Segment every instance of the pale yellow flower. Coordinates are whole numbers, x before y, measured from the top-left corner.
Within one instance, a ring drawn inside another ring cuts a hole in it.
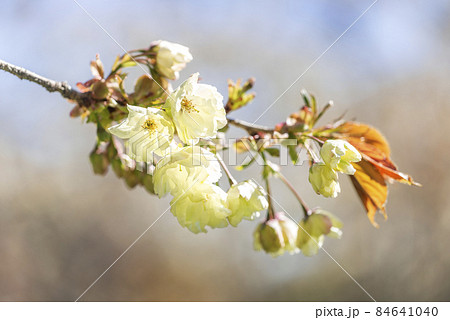
[[[166,112],[156,108],[145,108],[128,105],[128,115],[126,119],[120,123],[109,128],[110,133],[120,138],[125,140],[126,153],[134,160],[147,162],[153,160],[153,153],[159,155],[163,155],[173,139],[174,127],[172,122]]]
[[[297,236],[297,246],[305,256],[311,256],[317,254],[323,244],[325,236],[328,236],[334,238],[340,238],[342,234],[341,229],[343,225],[339,219],[329,212],[319,209],[311,214],[311,215],[300,221]]]
[[[332,169],[349,175],[353,175],[356,171],[350,162],[357,162],[361,161],[361,154],[349,143],[343,140],[327,140],[323,145],[320,151],[320,154],[325,164],[326,164]]]
[[[189,48],[179,44],[166,41],[159,41],[159,43],[154,50],[157,52],[156,59],[156,67],[159,73],[168,79],[175,80],[179,78],[179,72],[185,67],[188,62],[192,61],[193,57],[189,51]]]
[[[243,219],[252,220],[255,218],[259,217],[259,211],[267,209],[268,205],[266,197],[266,191],[251,180],[248,180],[231,186],[227,193],[227,201],[228,207],[231,211],[231,214],[228,219],[231,225],[236,227]]]
[[[337,172],[330,168],[327,164],[315,163],[310,168],[309,176],[309,180],[314,190],[317,194],[321,194],[326,197],[330,197],[335,198],[341,190],[338,180],[338,176]]]
[[[179,194],[181,190],[186,190],[195,182],[215,183],[220,179],[221,175],[220,165],[212,152],[198,146],[188,146],[171,152],[168,154],[157,163],[153,175],[154,189],[156,194],[161,197],[170,192],[172,195]]]
[[[208,183],[201,183],[197,182],[188,188],[183,190],[180,189],[171,202],[171,211],[181,225],[187,228],[194,233],[207,232],[206,227],[217,228],[222,228],[228,225],[227,218],[231,212],[227,207],[226,202],[226,193],[221,189],[215,185]]]
[[[198,78],[199,74],[195,73],[178,87],[167,99],[164,108],[170,111],[179,137],[185,143],[193,145],[197,143],[200,138],[207,139],[213,138],[217,135],[217,131],[227,125],[226,114],[223,104],[223,98],[216,88],[212,86],[204,84],[198,84]]]

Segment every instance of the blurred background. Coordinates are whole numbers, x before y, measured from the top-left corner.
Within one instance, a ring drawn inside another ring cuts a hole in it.
[[[341,178],[343,192],[337,199],[329,200],[315,195],[307,180],[307,166],[283,168],[310,206],[323,206],[344,220],[344,235],[341,240],[327,239],[324,247],[376,300],[448,300],[450,296],[450,257],[448,247],[450,236],[450,173],[448,169],[450,100],[450,3],[445,1],[380,0],[257,122],[264,125],[275,125],[301,106],[300,89],[304,87],[316,95],[321,106],[332,99],[336,105],[321,122],[331,121],[346,111],[346,118],[370,123],[380,129],[390,141],[393,159],[400,168],[422,184],[422,188],[395,184],[390,187],[387,222],[378,215],[379,229],[372,227],[355,192],[347,179]],[[57,93],[50,94],[37,85],[0,71],[0,301],[74,301],[168,206],[170,198],[158,199],[139,188],[131,191],[110,172],[106,177],[93,175],[88,156],[94,144],[95,128],[68,117],[72,106]],[[198,71],[205,82],[214,85],[226,96],[228,79],[255,77],[257,98],[252,104],[232,116],[253,122],[369,5],[372,1],[123,1],[79,1],[125,49],[146,48],[152,40],[163,39],[189,46],[195,58],[181,75],[181,80]],[[258,223],[245,221],[237,228],[231,227],[196,236],[180,226],[169,211],[80,300],[139,301],[366,301],[370,299],[323,251],[313,258],[286,255],[275,259],[252,249],[252,232]],[[67,80],[71,85],[91,78],[89,63],[99,52],[106,68],[110,68],[116,56],[123,53],[119,46],[71,0],[49,1],[3,0],[0,15],[0,58],[56,80]],[[275,197],[291,215],[300,219],[302,214],[293,196],[278,182],[274,180]],[[260,168],[253,167],[243,173],[235,172],[238,179],[258,176]],[[244,132],[234,129],[229,136],[239,137]]]

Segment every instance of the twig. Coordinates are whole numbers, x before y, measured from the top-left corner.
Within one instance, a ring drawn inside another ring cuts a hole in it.
[[[241,128],[245,130],[249,133],[251,134],[259,132],[273,133],[274,129],[265,126],[255,125],[251,123],[241,120],[228,118],[228,123],[229,123],[237,127]]]
[[[236,184],[237,184],[237,182],[234,178],[220,155],[216,153],[215,155],[220,164],[225,172],[227,176],[229,181],[230,187]]]
[[[0,69],[10,73],[18,77],[18,78],[27,80],[35,83],[43,87],[50,92],[59,92],[64,98],[78,102],[81,105],[89,105],[90,103],[91,97],[90,93],[83,93],[78,91],[74,89],[66,82],[60,82],[49,79],[39,75],[26,69],[9,63],[2,60],[0,60]]]
[[[302,207],[305,217],[308,217],[311,213],[311,212],[307,205],[304,201],[300,196],[293,186],[281,172],[278,172],[277,175],[282,181],[290,190],[294,195]]]
[[[273,207],[271,191],[269,181],[269,177],[265,177],[266,187],[266,189],[268,197],[267,196],[268,204],[268,211],[267,220],[276,218],[275,217],[275,212]]]

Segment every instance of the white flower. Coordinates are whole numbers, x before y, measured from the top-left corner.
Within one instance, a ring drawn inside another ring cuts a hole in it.
[[[327,164],[316,163],[311,166],[309,174],[309,180],[313,188],[316,193],[321,194],[326,197],[330,197],[335,198],[340,191],[340,186],[338,180],[338,176],[337,172],[330,168]]]
[[[142,161],[146,162],[152,160],[152,153],[159,155],[163,155],[165,150],[168,148],[173,138],[174,130],[173,124],[166,112],[155,108],[145,108],[128,105],[128,109],[129,113],[127,118],[119,124],[113,126],[108,129],[110,133],[120,138],[125,140],[126,152],[131,158],[137,161]]]
[[[172,152],[167,155],[158,162],[154,171],[153,176],[154,187],[155,193],[161,197],[170,192],[172,195],[179,194],[180,190],[186,190],[194,183],[198,182],[213,183],[217,182],[221,176],[220,165],[212,152],[198,146],[188,146]]]
[[[244,218],[250,220],[259,217],[259,211],[267,209],[268,205],[266,197],[266,191],[251,180],[247,181],[241,182],[235,185],[231,186],[227,193],[227,201],[228,207],[231,211],[231,214],[228,219],[231,225],[236,227]]]
[[[343,140],[327,140],[323,145],[320,151],[320,154],[325,164],[327,164],[331,169],[342,172],[346,174],[353,175],[356,171],[350,162],[357,162],[361,161],[361,154],[349,143]]]
[[[332,214],[324,210],[318,209],[306,218],[300,221],[298,230],[297,241],[297,245],[305,256],[310,256],[315,255],[322,246],[326,235],[333,238],[340,238],[342,234],[341,229],[343,225],[339,219]]]
[[[156,59],[156,67],[160,74],[169,79],[175,80],[179,78],[179,72],[185,68],[186,64],[194,59],[189,51],[189,48],[179,44],[173,43],[166,41],[160,41],[156,48],[157,52]]]
[[[208,183],[201,183],[197,182],[185,190],[180,190],[179,194],[175,196],[171,202],[171,211],[181,225],[187,228],[194,233],[207,232],[206,226],[213,228],[222,228],[228,226],[227,218],[230,212],[226,205],[226,193],[221,189],[215,185]]]
[[[204,84],[198,84],[198,78],[199,74],[195,73],[189,78],[167,98],[164,108],[170,110],[178,135],[183,142],[193,145],[199,142],[199,138],[209,139],[215,137],[218,130],[224,127],[227,123],[225,110],[223,104],[223,98],[216,88],[212,86]]]

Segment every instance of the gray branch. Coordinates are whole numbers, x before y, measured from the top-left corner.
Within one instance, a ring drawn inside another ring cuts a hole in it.
[[[9,63],[2,60],[0,60],[0,69],[10,73],[18,77],[18,78],[27,80],[35,83],[43,87],[50,92],[59,92],[64,98],[78,102],[81,105],[89,105],[90,99],[90,93],[83,93],[78,91],[74,89],[66,82],[58,82],[44,77],[37,74],[26,69]]]
[[[264,126],[262,126],[254,124],[241,120],[228,118],[228,123],[229,123],[235,126],[243,129],[249,132],[250,134],[260,132],[273,133],[275,129]]]

